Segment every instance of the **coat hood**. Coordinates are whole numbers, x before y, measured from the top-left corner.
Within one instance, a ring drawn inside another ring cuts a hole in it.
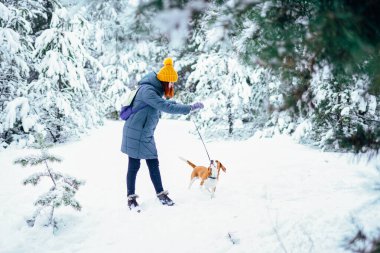
[[[155,72],[151,72],[149,73],[143,77],[139,83],[139,85],[144,85],[144,84],[153,86],[159,93],[163,95],[164,91],[164,90],[162,86],[161,81],[157,78],[157,74]]]

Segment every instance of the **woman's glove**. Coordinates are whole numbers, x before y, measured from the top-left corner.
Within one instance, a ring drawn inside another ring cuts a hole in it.
[[[204,107],[203,103],[199,102],[197,102],[195,103],[191,105],[190,104],[191,110],[192,111],[204,108]]]

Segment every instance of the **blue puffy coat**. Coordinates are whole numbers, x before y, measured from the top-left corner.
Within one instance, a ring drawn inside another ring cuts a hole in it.
[[[151,159],[158,158],[154,137],[154,132],[160,117],[160,111],[173,114],[188,114],[190,111],[190,105],[178,104],[172,101],[167,100],[163,98],[164,90],[160,82],[157,78],[156,73],[152,72],[144,77],[139,83],[141,86],[137,94],[133,103],[133,109],[149,105],[132,115],[124,124],[121,151],[131,157],[137,159]]]

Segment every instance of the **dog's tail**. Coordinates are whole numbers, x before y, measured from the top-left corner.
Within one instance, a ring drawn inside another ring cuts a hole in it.
[[[196,165],[182,157],[179,157],[179,159],[180,159],[188,164],[193,168],[197,167],[196,166]]]

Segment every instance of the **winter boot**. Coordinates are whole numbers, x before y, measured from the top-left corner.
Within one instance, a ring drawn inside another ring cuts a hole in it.
[[[141,211],[138,204],[136,200],[138,197],[138,195],[134,194],[130,195],[128,195],[128,206],[130,210],[137,210],[135,211],[139,212]]]
[[[172,206],[174,205],[174,203],[168,196],[168,191],[163,191],[159,193],[158,192],[157,196],[160,201],[163,205]]]

